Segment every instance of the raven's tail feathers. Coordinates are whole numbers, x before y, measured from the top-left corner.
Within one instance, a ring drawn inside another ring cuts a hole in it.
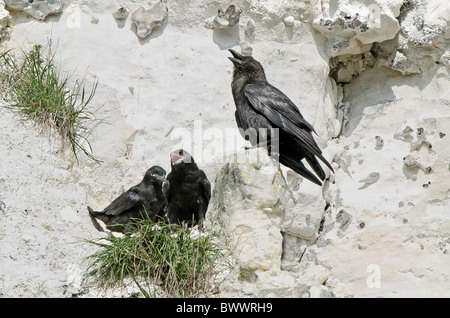
[[[304,177],[314,183],[320,186],[322,186],[322,184],[318,178],[311,172],[307,169],[301,161],[297,161],[292,159],[291,158],[280,155],[279,159],[280,163],[290,168]]]
[[[94,226],[98,231],[103,232],[104,232],[104,230],[102,226],[98,223],[97,218],[104,222],[106,224],[110,217],[100,212],[97,212],[93,210],[90,206],[87,206],[88,211],[90,215],[91,220]]]
[[[321,154],[317,154],[316,156],[325,164],[326,164],[329,169],[334,173],[334,170],[331,165]]]
[[[324,171],[319,163],[317,159],[314,155],[310,155],[312,156],[305,156],[305,158],[310,166],[314,171],[319,178],[323,181],[324,180],[326,176]]]

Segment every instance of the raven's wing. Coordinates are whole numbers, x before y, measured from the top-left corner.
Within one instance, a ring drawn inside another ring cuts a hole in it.
[[[283,130],[298,140],[305,151],[312,153],[322,161],[332,170],[331,166],[323,156],[311,133],[314,132],[313,127],[305,120],[296,106],[286,95],[275,87],[266,82],[256,82],[248,85],[244,88],[244,93],[251,105],[256,111],[264,116],[274,125]]]
[[[281,91],[267,82],[259,81],[245,86],[244,93],[251,103],[253,107],[257,108],[257,110],[261,112],[268,118],[271,117],[262,109],[269,108],[290,121],[297,126],[311,132],[311,131],[315,132],[313,127],[304,119],[296,105]],[[283,120],[280,117],[279,120]]]
[[[242,128],[243,129],[242,123],[240,119],[239,115],[237,111],[235,111],[235,118],[238,128]]]
[[[118,197],[107,207],[103,211],[104,214],[111,215],[118,215],[132,208],[137,206],[141,206],[144,202],[143,197],[139,194],[140,192],[137,187],[132,187],[127,191],[123,193]]]

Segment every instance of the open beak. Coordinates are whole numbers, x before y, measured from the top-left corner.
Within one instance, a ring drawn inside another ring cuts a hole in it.
[[[183,156],[176,155],[172,155],[171,157],[171,161],[172,165],[177,164],[182,162],[184,158]]]
[[[230,49],[229,48],[229,52],[234,56],[232,57],[227,57],[237,66],[242,66],[244,62],[244,57],[240,54],[234,50]]]

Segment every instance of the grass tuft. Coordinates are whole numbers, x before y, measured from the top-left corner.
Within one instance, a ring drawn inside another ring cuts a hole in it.
[[[101,162],[94,157],[90,143],[84,135],[87,130],[85,123],[93,118],[93,114],[86,110],[87,106],[92,100],[95,94],[98,82],[94,83],[89,93],[85,90],[85,80],[77,81],[70,87],[69,82],[70,76],[61,74],[54,65],[54,56],[50,52],[44,57],[42,45],[34,45],[29,52],[22,51],[23,58],[18,59],[9,51],[0,55],[1,75],[2,92],[8,92],[12,102],[8,107],[20,113],[23,117],[52,128],[61,136],[63,141],[68,141],[78,162],[78,151],[82,152],[89,158],[100,164]]]
[[[0,199],[0,211],[4,214],[5,214],[6,206],[6,204],[2,201]]]
[[[156,284],[170,297],[195,297],[207,295],[211,287],[211,280],[221,252],[215,241],[215,235],[204,233],[193,235],[190,229],[183,228],[178,226],[163,224],[156,225],[151,221],[145,219],[136,221],[133,235],[120,238],[113,237],[109,239],[87,240],[91,243],[102,248],[85,259],[88,263],[87,278],[93,278],[102,287],[113,287],[122,284],[125,277],[131,277],[145,297],[149,297],[152,293],[144,289],[138,282],[137,277],[144,278],[147,282],[147,287],[151,283]]]

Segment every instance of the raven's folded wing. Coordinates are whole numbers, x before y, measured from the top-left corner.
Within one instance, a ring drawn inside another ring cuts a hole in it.
[[[275,87],[266,82],[256,82],[248,85],[244,88],[244,93],[249,102],[254,109],[265,117],[275,126],[284,131],[299,141],[304,150],[313,154],[321,160],[332,170],[331,166],[321,154],[322,153],[310,132],[315,132],[312,126],[305,120],[296,106],[286,95]]]
[[[141,195],[133,188],[123,193],[112,202],[109,206],[104,209],[103,213],[109,215],[118,215],[138,205],[141,207],[144,201]]]

